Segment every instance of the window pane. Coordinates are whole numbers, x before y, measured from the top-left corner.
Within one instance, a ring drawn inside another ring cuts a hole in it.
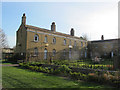
[[[53,48],[53,56],[55,56],[56,52],[55,48],[54,50]]]
[[[34,41],[38,41],[39,37],[40,36],[36,35],[34,37]]]
[[[72,53],[70,48],[69,53],[69,58],[71,58],[71,55]]]
[[[81,42],[81,48],[83,46],[83,42]]]
[[[77,45],[75,40],[74,45],[75,47]]]
[[[47,42],[47,36],[45,36],[45,41],[43,42]]]
[[[34,48],[34,55],[38,55],[38,48]]]
[[[71,45],[71,41],[70,39],[69,45]]]
[[[64,45],[66,45],[66,39],[64,39]]]
[[[45,49],[44,52],[44,59],[47,59],[47,49]]]
[[[56,38],[53,38],[53,42],[55,45],[56,41]]]

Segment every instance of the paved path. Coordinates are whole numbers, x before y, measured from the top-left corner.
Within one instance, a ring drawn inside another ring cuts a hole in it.
[[[19,64],[0,64],[0,66],[19,66]]]

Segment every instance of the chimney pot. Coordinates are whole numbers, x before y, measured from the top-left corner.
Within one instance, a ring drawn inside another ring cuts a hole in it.
[[[104,35],[102,35],[101,38],[101,40],[104,40]]]
[[[70,32],[71,36],[74,36],[74,29],[72,27]]]
[[[26,24],[26,19],[25,12],[22,17],[22,24],[26,25],[24,24]]]
[[[51,29],[51,31],[55,32],[56,31],[56,27],[55,22],[52,22]]]

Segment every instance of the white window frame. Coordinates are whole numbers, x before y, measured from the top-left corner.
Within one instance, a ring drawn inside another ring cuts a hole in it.
[[[34,41],[37,42],[39,41],[39,35],[35,34],[37,35],[34,35]],[[37,37],[37,41],[36,39]]]
[[[64,39],[64,45],[66,45],[66,39]]]
[[[48,52],[46,48],[44,50],[44,58],[46,61],[47,57],[47,52]]]
[[[56,38],[54,36],[53,40],[53,44],[56,44]]]
[[[112,59],[114,56],[114,52],[112,50],[111,55]]]
[[[45,36],[44,42],[47,43],[48,41],[47,40],[47,36]]]

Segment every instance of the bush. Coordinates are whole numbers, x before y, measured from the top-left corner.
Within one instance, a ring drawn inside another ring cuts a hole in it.
[[[29,66],[30,71],[31,70],[34,70],[34,66]]]
[[[53,68],[52,70],[51,68],[49,73],[53,74],[54,72]]]
[[[67,60],[52,60],[52,63],[56,65],[64,65],[69,63],[69,61]]]
[[[23,67],[23,63],[19,63],[20,68],[22,65]]]
[[[35,71],[39,71],[39,67],[38,66],[34,66],[34,69]]]
[[[87,80],[87,75],[83,74],[79,72],[78,73],[76,72],[70,72],[70,76],[72,79],[83,80]]]
[[[58,74],[58,72],[62,74],[67,75],[71,70],[68,66],[64,65],[60,65],[62,66],[58,67],[57,72]]]
[[[78,80],[92,81],[93,82],[106,83],[117,86],[117,84],[119,88],[120,82],[120,72],[116,72],[114,73],[115,72],[110,73],[109,71],[105,72],[103,71],[102,73],[97,71],[98,72],[93,73],[89,73],[88,75],[80,73],[81,72],[72,72],[72,71],[69,67],[65,65],[61,65],[60,67],[53,69],[55,68],[48,67],[44,67],[40,66],[39,67],[40,63],[19,63],[19,66],[24,67],[24,68],[29,69],[33,71],[39,71],[52,74],[57,75],[64,75],[68,76],[69,74],[70,78]],[[95,66],[95,67],[92,65],[84,66],[86,65],[81,65],[81,67],[97,68],[101,68],[102,67]],[[76,63],[72,63],[72,64],[76,65],[74,64],[78,65]]]

